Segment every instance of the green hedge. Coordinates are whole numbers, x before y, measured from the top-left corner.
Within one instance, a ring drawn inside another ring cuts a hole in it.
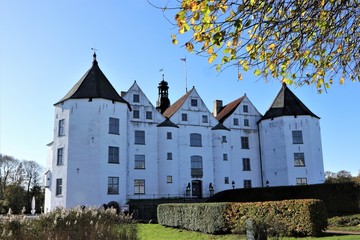
[[[255,188],[233,189],[216,193],[213,197],[209,198],[207,202],[251,202],[278,201],[290,199],[319,199],[324,202],[329,216],[335,216],[341,214],[352,214],[360,212],[360,184],[351,182],[347,183],[325,184],[293,186],[283,186],[275,187]]]
[[[229,229],[226,221],[224,215],[229,204],[227,203],[197,203],[189,204],[183,203],[185,204],[160,204],[157,209],[158,224],[165,226],[180,228],[186,229],[194,231],[199,231],[205,233],[210,233],[210,234],[227,232]]]
[[[213,234],[224,233],[230,231],[236,233],[245,233],[246,220],[251,220],[254,225],[261,224],[265,225],[268,229],[277,232],[281,231],[283,235],[294,236],[317,236],[327,227],[327,218],[325,206],[321,200],[306,199],[304,200],[291,200],[267,202],[241,203],[206,203],[184,204],[162,204],[158,206],[157,212],[159,225],[181,228]]]

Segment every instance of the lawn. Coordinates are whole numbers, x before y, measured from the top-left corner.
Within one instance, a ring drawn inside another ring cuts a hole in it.
[[[245,240],[247,236],[231,235],[232,234],[224,235],[210,235],[179,229],[175,229],[162,226],[158,224],[138,224],[138,239],[141,240],[210,240],[241,240]],[[306,240],[353,240],[360,239],[360,235],[339,235],[337,236],[330,236],[318,238],[313,238],[309,237],[307,238],[300,238]],[[299,240],[299,238],[286,238],[282,238],[282,240],[295,240],[295,239]]]

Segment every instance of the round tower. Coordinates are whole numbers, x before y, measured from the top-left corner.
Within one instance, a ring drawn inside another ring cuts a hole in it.
[[[279,186],[294,185],[317,184],[324,182],[324,172],[319,117],[310,111],[290,90],[284,83],[281,89],[270,108],[258,122],[259,127],[261,151],[261,160],[263,175],[263,186]]]

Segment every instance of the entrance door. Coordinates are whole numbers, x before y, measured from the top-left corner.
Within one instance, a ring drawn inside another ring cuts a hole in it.
[[[195,197],[202,198],[202,181],[198,180],[193,180],[192,183],[192,196]]]

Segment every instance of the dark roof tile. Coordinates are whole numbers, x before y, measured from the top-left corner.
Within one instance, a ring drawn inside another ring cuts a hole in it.
[[[265,114],[259,121],[272,118],[283,116],[288,116],[307,115],[319,118],[318,116],[317,116],[313,113],[302,103],[300,99],[296,97],[294,93],[285,85],[287,84],[283,84],[283,85],[268,111]]]

